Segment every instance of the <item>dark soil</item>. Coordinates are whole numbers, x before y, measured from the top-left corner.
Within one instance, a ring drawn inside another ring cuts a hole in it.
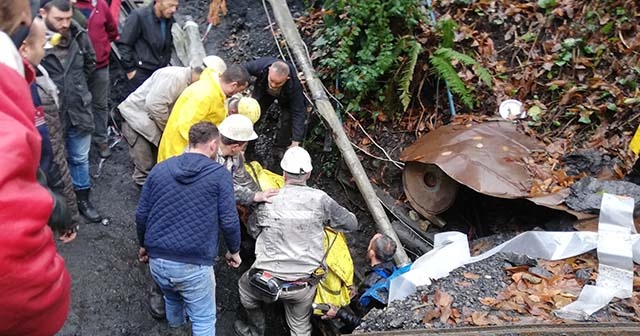
[[[67,322],[58,335],[164,335],[167,330],[167,323],[154,320],[148,312],[147,297],[148,266],[137,261],[138,244],[136,239],[134,214],[139,194],[131,179],[132,166],[128,154],[128,146],[124,140],[113,148],[113,156],[105,161],[100,176],[93,179],[92,200],[102,215],[108,218],[108,223],[82,225],[75,241],[69,244],[57,244],[72,278],[72,302]],[[278,56],[278,52],[270,31],[262,4],[258,1],[235,0],[227,2],[229,12],[220,25],[212,29],[205,44],[208,54],[220,55],[228,64],[241,62],[262,56]],[[348,236],[354,260],[357,266],[364,266],[364,251],[373,232],[371,218],[363,209],[364,202],[356,192],[337,183],[333,176],[328,176],[319,168],[310,183],[326,191],[339,202],[357,213],[362,230]],[[241,269],[231,269],[221,260],[216,266],[218,312],[216,329],[218,335],[233,335],[233,322],[242,315],[237,290],[237,279],[251,265],[250,253],[244,253]],[[209,0],[182,1],[179,14],[192,16],[201,26],[201,32],[205,31]],[[269,323],[267,331],[268,336],[286,334],[282,308],[275,306],[266,308]],[[122,75],[116,64],[112,65],[113,95],[119,94],[122,88],[119,79]],[[294,1],[288,4],[296,17],[304,10],[302,1]],[[335,159],[337,155],[334,148],[334,153],[314,155],[314,164],[320,165],[327,154]],[[92,153],[91,173],[95,175],[98,168],[97,154]],[[255,149],[258,154],[269,150],[267,144]],[[242,245],[250,250],[251,241]],[[221,244],[220,251],[225,252],[225,247]],[[267,127],[262,132],[268,132],[271,128]],[[264,133],[261,137],[268,138]]]

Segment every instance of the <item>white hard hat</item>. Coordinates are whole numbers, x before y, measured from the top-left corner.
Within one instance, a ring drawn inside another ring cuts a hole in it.
[[[203,63],[207,68],[211,68],[212,69],[219,75],[226,71],[227,67],[226,64],[223,59],[217,56],[213,55],[210,55],[203,58]]]
[[[261,109],[258,101],[253,98],[249,97],[243,97],[239,100],[237,108],[238,113],[247,117],[254,123],[260,118],[261,114]]]
[[[297,146],[288,149],[284,154],[282,159],[280,163],[281,168],[285,171],[289,173],[296,174],[302,174],[311,172],[312,170],[311,158],[308,152],[304,148]]]
[[[234,114],[226,117],[218,127],[219,133],[229,139],[236,141],[250,141],[255,139],[259,136],[253,131],[253,124],[249,118],[243,115],[238,114]]]

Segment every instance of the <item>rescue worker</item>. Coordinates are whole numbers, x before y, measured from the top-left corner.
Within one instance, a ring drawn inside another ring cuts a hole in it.
[[[156,70],[169,64],[173,47],[173,40],[171,30],[172,26],[175,22],[173,15],[178,10],[179,0],[155,0],[148,6],[135,9],[127,18],[124,24],[120,39],[116,42],[121,54],[121,59],[128,83],[127,95],[134,91]]]
[[[239,94],[237,94],[228,99],[228,115],[236,114],[240,114],[245,116],[249,118],[254,125],[257,122],[261,115],[261,109],[259,104],[254,98],[250,97],[245,97]]]
[[[53,199],[46,189],[39,184],[36,177],[40,156],[40,137],[34,125],[35,111],[29,91],[29,84],[34,78],[33,70],[23,61],[9,35],[13,36],[19,46],[28,33],[35,12],[31,12],[29,0],[0,0],[0,79],[0,155],[0,193],[1,197],[0,226],[3,232],[0,237],[0,287],[2,291],[2,302],[0,306],[0,335],[55,335],[64,324],[69,310],[71,281],[63,259],[57,252],[51,231],[47,224],[53,208]],[[17,38],[16,31],[28,32]]]
[[[160,140],[172,108],[177,99],[184,89],[199,79],[203,69],[199,67],[192,68],[188,67],[166,67],[158,70],[137,89],[126,98],[117,108],[124,119],[121,127],[122,133],[130,147],[129,153],[134,165],[132,177],[135,184],[140,187],[143,185],[149,173],[155,164]]]
[[[383,309],[388,303],[388,286],[378,286],[385,281],[397,270],[393,261],[393,257],[396,251],[397,246],[394,240],[390,237],[383,234],[377,233],[371,239],[367,249],[367,260],[369,261],[370,269],[366,271],[364,279],[358,288],[356,299],[352,300],[350,305],[345,307],[337,307],[333,306],[327,311],[323,317],[328,319],[337,318],[343,322],[344,326],[340,329],[341,333],[351,333],[361,322],[361,317],[365,316],[372,308]]]
[[[90,222],[99,222],[103,219],[90,200],[91,183],[89,172],[89,154],[94,126],[91,104],[91,95],[88,84],[88,78],[95,68],[95,56],[93,48],[85,30],[71,19],[72,9],[69,0],[42,0],[40,13],[48,29],[48,34],[58,33],[62,36],[59,43],[52,47],[47,49],[41,64],[46,69],[60,91],[60,113],[64,131],[70,171],[78,202],[78,208],[81,214]]]
[[[271,199],[271,203],[263,203],[258,206],[256,229],[260,231],[257,237],[255,251],[256,259],[250,270],[244,273],[239,281],[239,291],[241,304],[246,309],[248,322],[237,320],[234,326],[237,335],[264,335],[265,322],[261,304],[280,301],[284,304],[287,322],[292,335],[311,335],[311,326],[312,302],[314,298],[317,284],[324,273],[323,228],[325,224],[339,231],[349,231],[357,229],[357,220],[354,214],[341,206],[324,192],[306,185],[312,169],[311,159],[308,152],[300,147],[292,147],[286,151],[280,165],[284,172],[285,186]]]
[[[280,111],[279,119],[280,127],[277,133],[274,146],[282,151],[289,146],[298,146],[304,137],[307,115],[302,86],[293,67],[289,64],[276,58],[270,57],[264,57],[244,64],[244,66],[251,75],[256,77],[252,93],[252,96],[260,103],[261,111],[266,112],[274,101],[277,100]]]
[[[194,124],[201,121],[208,121],[218,126],[228,114],[225,105],[226,98],[244,90],[248,86],[249,76],[245,69],[236,65],[232,65],[219,77],[212,69],[205,69],[202,74],[200,80],[187,87],[177,100],[173,108],[161,140],[158,153],[158,163],[170,157],[180,155],[185,149],[187,145],[187,136],[189,128]]]

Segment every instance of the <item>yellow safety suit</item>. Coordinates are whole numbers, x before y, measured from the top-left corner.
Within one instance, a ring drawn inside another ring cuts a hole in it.
[[[225,105],[226,95],[222,90],[219,81],[219,75],[214,69],[206,68],[202,73],[199,81],[192,84],[185,89],[176,102],[168,120],[162,137],[158,151],[158,163],[171,157],[182,154],[188,145],[188,133],[192,125],[202,121],[208,121],[218,126],[227,115],[227,109]]]

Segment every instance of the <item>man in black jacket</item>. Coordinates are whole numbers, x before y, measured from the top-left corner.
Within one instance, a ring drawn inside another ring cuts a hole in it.
[[[293,67],[289,64],[276,58],[270,57],[264,57],[245,64],[244,66],[251,75],[256,77],[254,84],[252,96],[259,102],[264,115],[273,102],[277,100],[281,111],[279,119],[280,121],[280,128],[276,137],[275,147],[281,147],[298,146],[304,137],[307,114],[306,109],[302,86],[297,76]]]
[[[126,19],[120,39],[117,43],[120,52],[123,66],[129,81],[126,96],[134,91],[157,69],[167,66],[170,62],[173,44],[171,29],[174,22],[173,15],[178,9],[179,0],[155,0],[152,5],[134,10]]]
[[[94,126],[91,103],[92,97],[88,87],[88,78],[94,70],[96,64],[94,50],[85,30],[72,20],[72,10],[69,0],[42,0],[40,13],[47,27],[47,37],[57,33],[61,35],[60,42],[53,46],[49,44],[45,47],[46,51],[41,64],[49,73],[59,90],[60,108],[60,115],[64,131],[72,182],[77,196],[79,212],[91,222],[100,222],[102,218],[89,200],[90,189],[91,185],[89,173],[89,153],[91,141],[91,136]]]

